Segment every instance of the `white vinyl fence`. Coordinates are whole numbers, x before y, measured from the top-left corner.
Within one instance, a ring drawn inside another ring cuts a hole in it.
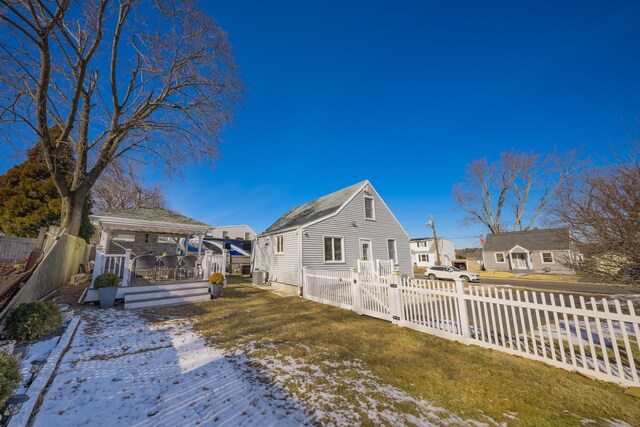
[[[352,273],[349,271],[309,270],[305,270],[304,279],[304,288],[307,298],[313,301],[332,305],[348,309],[353,309],[353,294],[351,284],[351,279]]]
[[[639,386],[640,350],[640,320],[631,301],[625,301],[577,297],[567,295],[478,286],[465,286],[461,281],[449,282],[401,278],[397,272],[385,278],[371,278],[371,275],[354,272],[304,271],[303,295],[310,300],[350,309],[358,313],[391,321],[396,324],[467,344],[473,344],[544,362],[557,367],[579,372],[592,377],[625,385]]]

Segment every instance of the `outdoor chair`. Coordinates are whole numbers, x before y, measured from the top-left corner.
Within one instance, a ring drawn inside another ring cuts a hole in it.
[[[156,266],[156,275],[157,279],[164,279],[166,280],[172,277],[175,278],[178,265],[178,255],[164,255],[157,259]]]
[[[188,255],[180,258],[178,262],[178,267],[177,271],[180,278],[189,277],[194,277],[196,270],[198,257],[195,255]]]
[[[133,277],[134,283],[137,276],[145,277],[152,280],[155,280],[156,270],[156,257],[153,255],[142,255],[134,258],[133,263]]]

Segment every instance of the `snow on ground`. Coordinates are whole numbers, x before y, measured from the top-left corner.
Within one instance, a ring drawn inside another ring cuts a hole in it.
[[[27,389],[26,385],[31,377],[30,370],[32,366],[31,362],[37,359],[46,359],[54,348],[60,339],[60,335],[43,341],[36,342],[30,345],[29,353],[28,357],[20,361],[20,372],[23,378],[19,388],[14,392],[17,394],[27,393]]]
[[[84,318],[68,352],[64,355],[51,385],[35,418],[34,426],[69,425],[79,426],[99,424],[105,426],[197,425],[203,423],[221,425],[305,425],[311,422],[303,407],[277,388],[266,386],[247,377],[230,358],[221,351],[210,347],[184,323],[169,322],[153,325],[132,311],[112,310],[99,310],[83,313]]]
[[[172,321],[150,324],[134,311],[110,310],[97,310],[83,313],[83,320],[69,350],[63,357],[34,421],[33,426],[70,425],[79,426],[100,424],[106,426],[198,425],[203,424],[228,425],[300,425],[319,424],[340,425],[358,423],[364,416],[377,424],[404,425],[478,425],[499,424],[487,417],[485,422],[465,420],[442,408],[412,397],[405,392],[382,382],[357,361],[330,362],[322,359],[316,364],[297,358],[277,354],[269,356],[252,357],[265,349],[265,345],[250,344],[227,353],[209,346],[194,332],[187,321]],[[346,389],[355,391],[356,401],[347,401],[339,391]],[[294,383],[295,397],[283,391]],[[411,413],[404,413],[399,407],[412,407]],[[317,357],[319,349],[307,349]]]
[[[610,307],[615,305],[615,300],[619,300],[621,305],[623,309],[626,308],[628,301],[632,302],[635,307],[640,307],[640,294],[614,294],[616,295],[611,295],[607,297],[606,301]],[[602,305],[604,300],[599,299],[595,301],[597,304]]]
[[[359,425],[368,418],[367,424],[382,425],[409,425],[424,426],[441,425],[474,426],[501,425],[488,417],[485,422],[463,419],[444,408],[438,407],[425,400],[414,398],[404,391],[383,382],[369,371],[365,369],[357,359],[338,362],[328,361],[321,348],[310,349],[302,345],[296,345],[297,350],[307,353],[314,359],[321,359],[319,363],[310,362],[305,358],[280,354],[274,345],[251,342],[236,347],[235,354],[240,358],[249,358],[250,362],[243,365],[259,368],[246,368],[247,374],[263,375],[267,374],[277,385],[294,389],[299,398],[309,409],[316,420],[325,425]],[[350,390],[355,397],[353,402],[344,397],[344,390]],[[402,408],[411,408],[410,413],[402,411]]]

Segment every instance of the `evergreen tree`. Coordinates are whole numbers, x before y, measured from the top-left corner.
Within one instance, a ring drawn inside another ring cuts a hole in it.
[[[12,167],[5,174],[0,176],[0,198],[3,202],[0,206],[0,231],[9,235],[25,237],[37,237],[40,228],[58,224],[60,219],[61,200],[50,174],[42,158],[38,145],[28,150],[26,160],[22,163]]]
[[[39,146],[37,144],[27,152],[27,157],[24,162],[9,169],[4,175],[0,175],[0,226],[0,231],[9,235],[25,237],[37,237],[40,228],[60,224],[61,200],[54,183],[43,159]],[[88,241],[94,232],[88,217],[91,212],[91,200],[88,199],[84,207],[80,236]]]

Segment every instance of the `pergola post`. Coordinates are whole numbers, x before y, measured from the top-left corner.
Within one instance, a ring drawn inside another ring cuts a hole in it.
[[[111,230],[109,229],[105,229],[103,228],[101,233],[100,244],[99,244],[103,249],[105,254],[109,253],[108,252],[109,246],[109,241],[111,237]]]
[[[202,257],[201,256],[203,242],[204,236],[202,233],[199,237],[198,252],[198,258]]]

